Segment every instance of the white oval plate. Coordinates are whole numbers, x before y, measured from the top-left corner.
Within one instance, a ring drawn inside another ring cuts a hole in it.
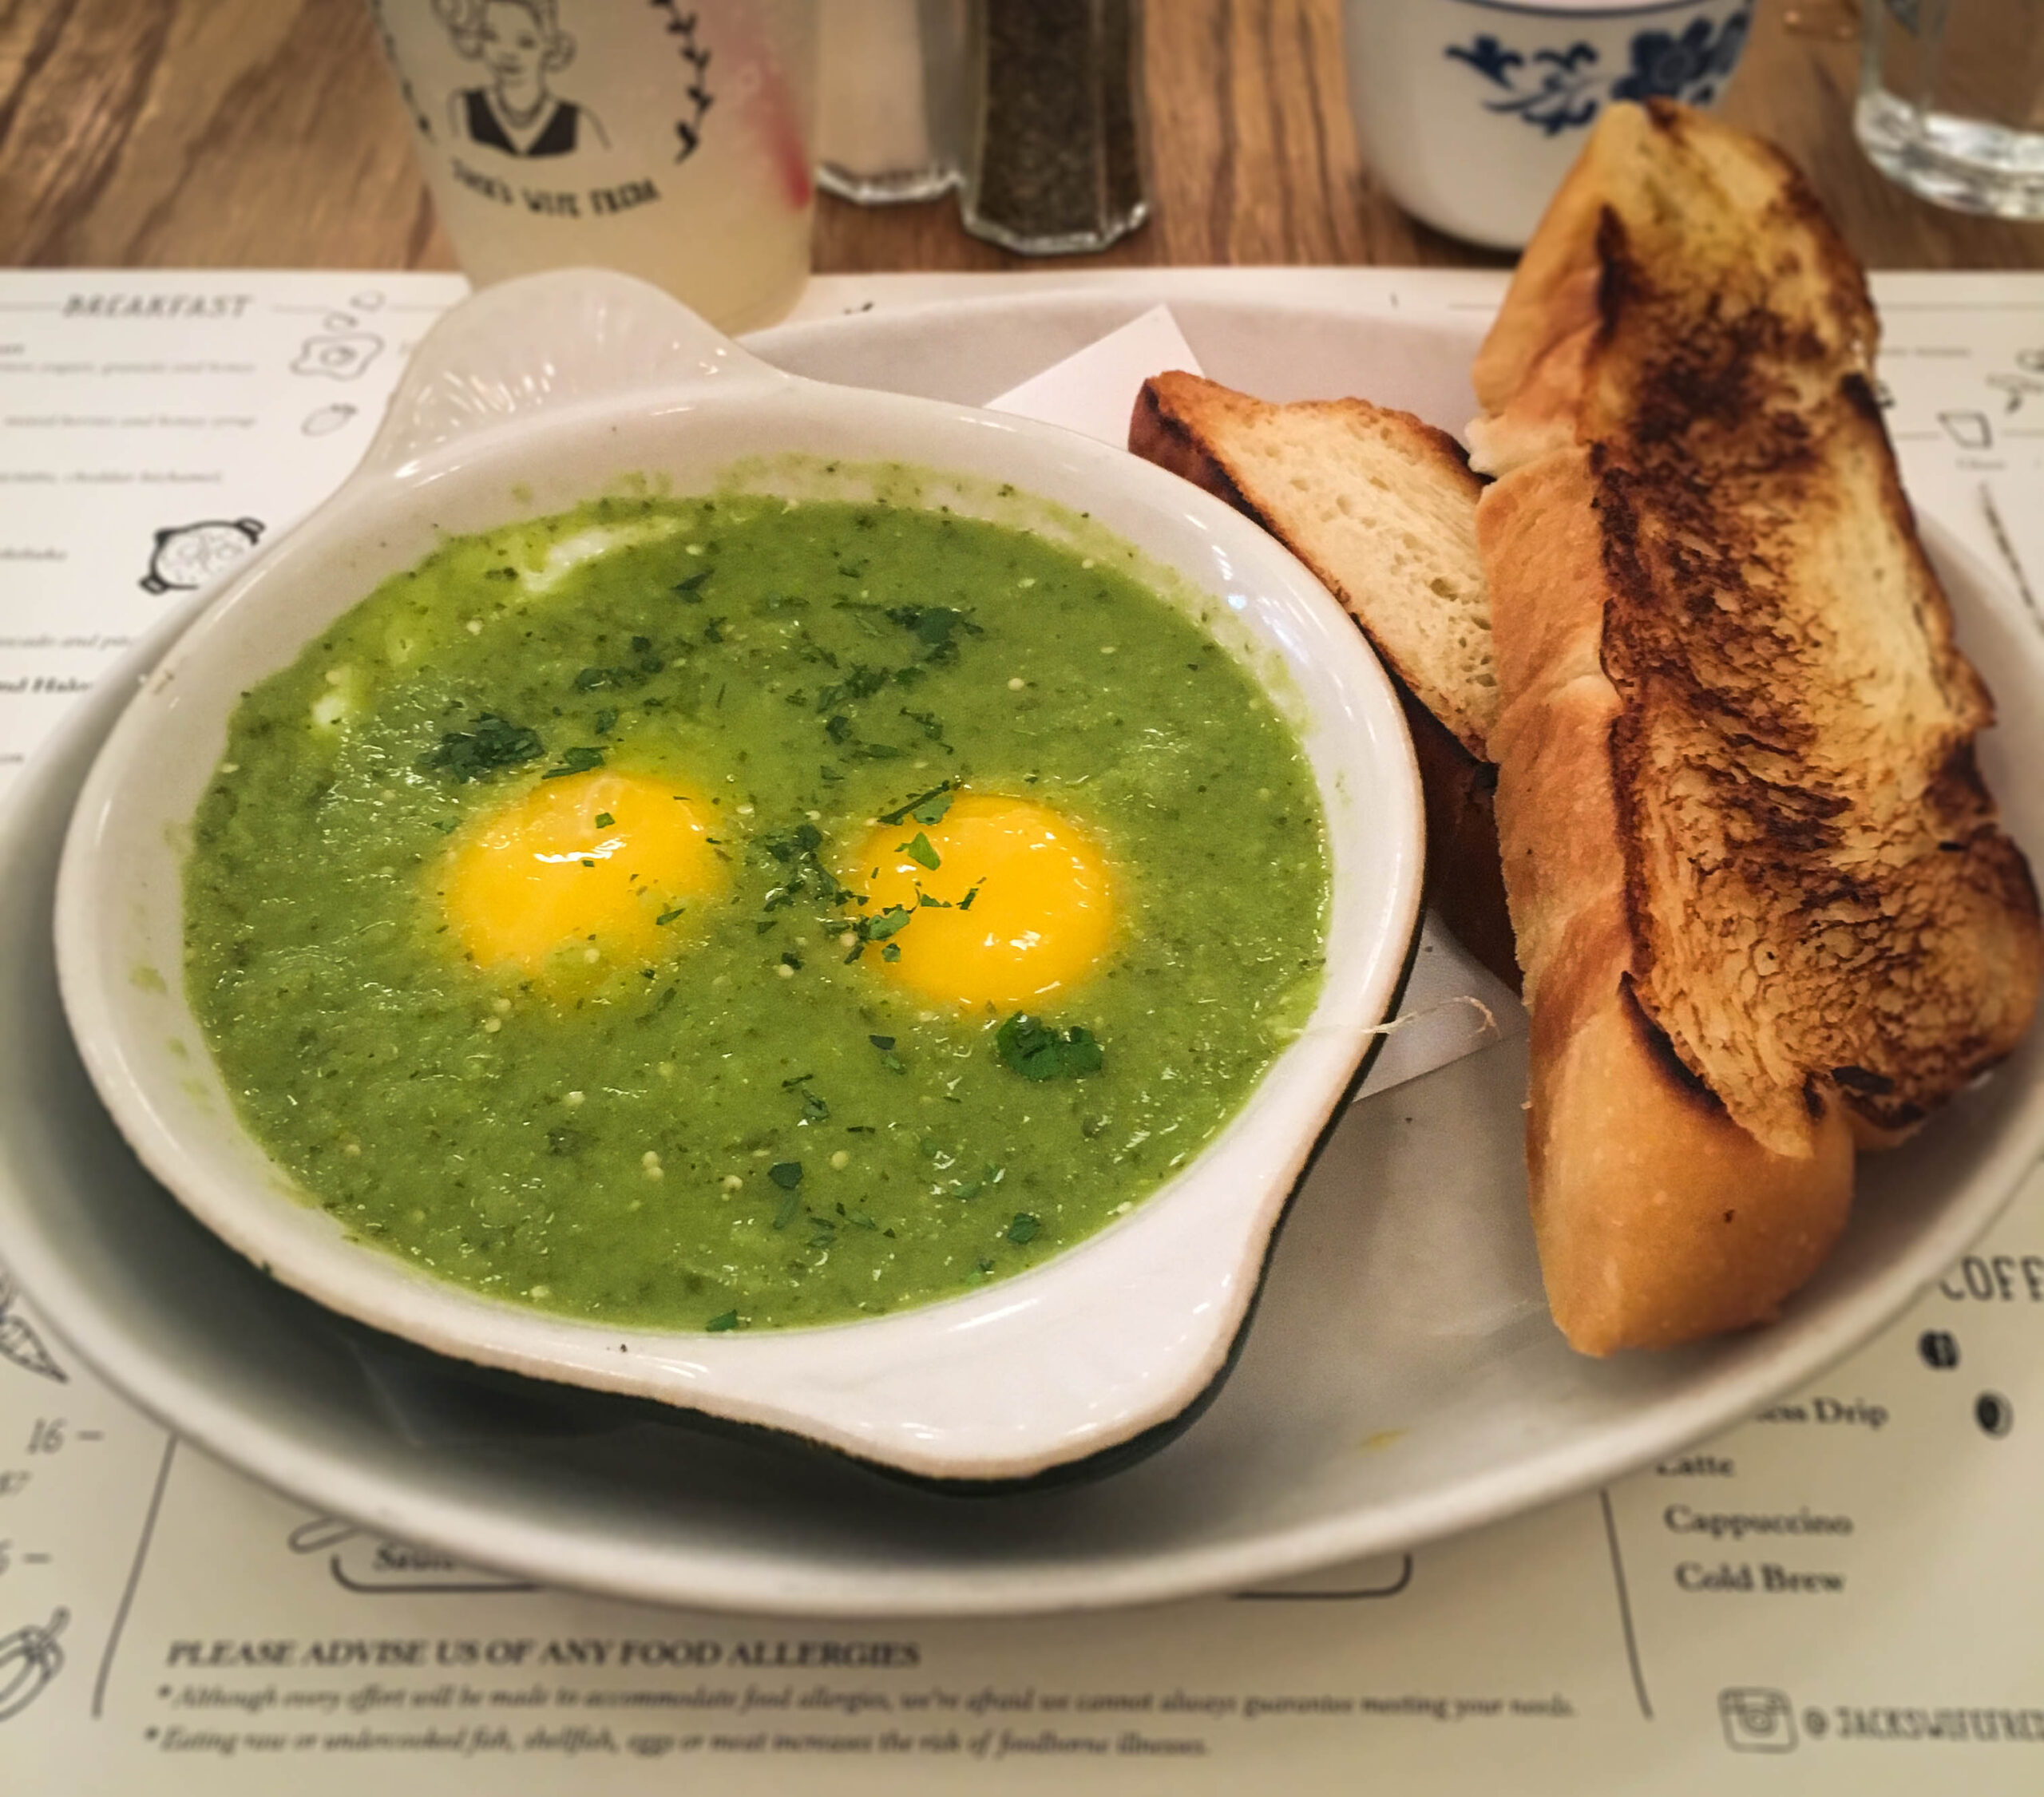
[[[1676,1354],[1590,1363],[1571,1355],[1545,1317],[1519,1171],[1522,1051],[1501,1046],[1354,1108],[1293,1207],[1238,1370],[1198,1424],[1151,1459],[1098,1484],[966,1501],[898,1487],[825,1455],[559,1406],[541,1389],[483,1395],[456,1371],[405,1357],[253,1272],[144,1175],[100,1110],[63,1031],[47,937],[57,840],[88,766],[125,696],[105,683],[19,782],[0,841],[0,1244],[46,1316],[129,1395],[202,1445],[320,1508],[537,1579],[651,1600],[796,1614],[965,1615],[1107,1606],[1234,1589],[1428,1539],[1587,1487],[1740,1419],[1820,1370],[1899,1313],[1991,1220],[2044,1145],[2044,1047],[2038,1039],[1903,1150],[1863,1161],[1860,1212],[1834,1261],[1774,1328]],[[1274,309],[1168,297],[1214,376],[1278,398],[1354,390],[1459,427],[1475,336],[1331,305]],[[996,300],[785,331],[758,342],[776,361],[827,378],[883,380],[976,402],[1165,297],[1135,291]],[[2003,716],[1981,758],[2019,841],[2044,849],[2044,659],[2019,608],[1983,569],[1934,531],[1968,651],[1991,674]],[[171,619],[137,656],[159,656],[184,620]]]

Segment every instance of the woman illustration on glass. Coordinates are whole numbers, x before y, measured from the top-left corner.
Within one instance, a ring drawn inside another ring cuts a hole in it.
[[[551,93],[548,74],[568,65],[575,53],[574,39],[559,27],[556,0],[435,0],[435,6],[462,57],[482,61],[491,77],[489,86],[458,90],[450,97],[450,124],[455,138],[521,157],[561,156],[586,147],[608,148],[607,137],[596,117],[586,109]]]

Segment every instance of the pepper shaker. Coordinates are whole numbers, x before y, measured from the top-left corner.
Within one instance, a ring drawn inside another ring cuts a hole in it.
[[[1142,180],[1144,124],[1141,93],[1142,0],[970,0],[965,40],[967,159],[961,198],[962,223],[973,234],[1024,254],[1062,254],[1102,250],[1144,222],[1149,211]]]

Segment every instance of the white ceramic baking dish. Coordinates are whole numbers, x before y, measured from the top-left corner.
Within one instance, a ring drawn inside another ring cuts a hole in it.
[[[1124,1446],[1183,1415],[1217,1379],[1245,1323],[1284,1206],[1393,999],[1417,920],[1421,853],[1417,778],[1393,694],[1361,636],[1324,589],[1281,547],[1217,501],[1146,463],[1067,432],[962,406],[811,382],[761,363],[656,290],[618,275],[574,270],[503,284],[458,307],[419,345],[363,465],[327,503],[248,561],[143,683],[100,754],[73,817],[59,879],[55,932],[63,1000],[91,1079],[148,1168],[209,1228],[279,1280],[348,1315],[445,1354],[529,1375],[639,1396],[794,1434],[913,1475],[976,1481],[1024,1478]],[[701,492],[790,451],[848,465],[901,461],[937,472],[945,501],[969,508],[1000,482],[1069,512],[1084,512],[1156,564],[1297,726],[1325,809],[1333,883],[1323,993],[1310,1021],[1210,1146],[1131,1215],[1041,1267],[974,1293],[878,1319],[821,1328],[713,1335],[633,1330],[568,1320],[461,1290],[356,1240],[295,1187],[240,1126],[183,992],[182,844],[238,696],[390,574],[413,565],[443,538],[559,511],[641,477]]]

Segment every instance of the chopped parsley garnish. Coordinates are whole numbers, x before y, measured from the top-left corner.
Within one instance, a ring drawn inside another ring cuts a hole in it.
[[[595,827],[600,829],[607,829],[615,826],[615,818],[612,813],[606,812],[596,813],[594,821]]]
[[[941,866],[941,859],[925,833],[918,832],[910,842],[897,845],[897,852],[905,852],[913,860],[927,869],[936,870]]]
[[[792,1191],[800,1185],[803,1175],[803,1169],[801,1162],[785,1162],[774,1164],[769,1170],[769,1178],[784,1190]]]
[[[819,1125],[828,1121],[831,1114],[828,1102],[818,1094],[805,1092],[803,1095],[804,1114],[802,1122],[806,1125]]]
[[[532,728],[516,724],[492,712],[481,715],[473,733],[450,732],[443,734],[439,746],[423,758],[420,765],[425,770],[445,770],[460,782],[481,779],[499,770],[537,759],[544,751],[540,737]]]
[[[563,750],[560,764],[545,772],[543,778],[551,778],[578,774],[601,768],[604,763],[604,750],[593,746],[577,746]]]
[[[996,1033],[996,1043],[1001,1059],[1014,1071],[1034,1081],[1083,1075],[1099,1071],[1103,1064],[1103,1051],[1091,1031],[1077,1025],[1061,1031],[1027,1013],[1012,1015]]]
[[[711,576],[712,569],[704,568],[674,584],[671,590],[688,603],[700,603],[702,596],[700,589]]]
[[[762,845],[775,861],[786,864],[814,853],[823,843],[822,833],[813,823],[802,822],[786,836],[766,838]]]
[[[914,910],[899,905],[889,905],[877,916],[860,918],[852,925],[856,940],[846,957],[846,964],[859,960],[869,943],[885,942],[883,957],[890,960],[899,959],[898,946],[887,941],[913,920]]]
[[[894,675],[889,670],[873,668],[864,664],[854,664],[847,672],[843,680],[823,687],[818,695],[814,708],[819,712],[828,712],[843,701],[864,699],[881,690]]]
[[[594,731],[599,735],[607,735],[616,722],[618,714],[615,708],[600,708],[596,714],[593,724]]]
[[[768,890],[761,903],[767,920],[756,926],[761,933],[771,926],[771,913],[792,904],[804,893],[814,894],[826,904],[842,905],[857,896],[839,885],[834,873],[819,860],[818,852],[823,845],[823,835],[812,822],[802,821],[785,833],[762,838],[758,845],[771,861],[788,869],[785,877]],[[790,964],[799,971],[799,960]]]
[[[887,608],[885,617],[912,633],[924,647],[930,660],[948,660],[956,657],[961,633],[973,635],[984,635],[983,630],[965,611],[947,607],[908,607]]]
[[[606,687],[643,686],[648,679],[665,670],[666,660],[654,652],[652,640],[644,635],[631,638],[631,648],[636,659],[631,665],[614,667],[590,666],[582,667],[573,677],[571,686],[578,692],[587,692]]]
[[[917,711],[902,707],[899,714],[917,723],[927,739],[943,745],[949,750],[949,746],[945,743],[945,726],[941,719],[932,713]]]
[[[723,1332],[736,1329],[739,1325],[739,1313],[733,1308],[707,1320],[706,1330],[710,1332]]]
[[[706,619],[703,631],[703,642],[711,644],[721,644],[725,640],[722,627],[727,619],[721,617],[712,617]],[[719,698],[721,701],[722,689]]]
[[[883,1051],[890,1051],[896,1047],[896,1039],[891,1036],[884,1036],[877,1035],[869,1035],[869,1043],[876,1048]]]
[[[957,908],[962,912],[970,909],[984,882],[973,885],[958,903]]]
[[[912,817],[920,824],[931,827],[940,822],[950,808],[953,795],[952,782],[947,781],[917,796],[895,810],[879,814],[878,821],[889,825],[898,824]]]
[[[781,964],[789,968],[791,972],[801,972],[804,964],[799,956],[791,951],[784,951],[780,956]]]
[[[1040,1229],[1040,1220],[1032,1213],[1021,1212],[1015,1214],[1009,1224],[1005,1233],[1008,1241],[1018,1245],[1026,1245],[1036,1237]]]
[[[884,945],[881,950],[882,960],[890,963],[899,961],[901,950],[897,944],[889,942]]]

